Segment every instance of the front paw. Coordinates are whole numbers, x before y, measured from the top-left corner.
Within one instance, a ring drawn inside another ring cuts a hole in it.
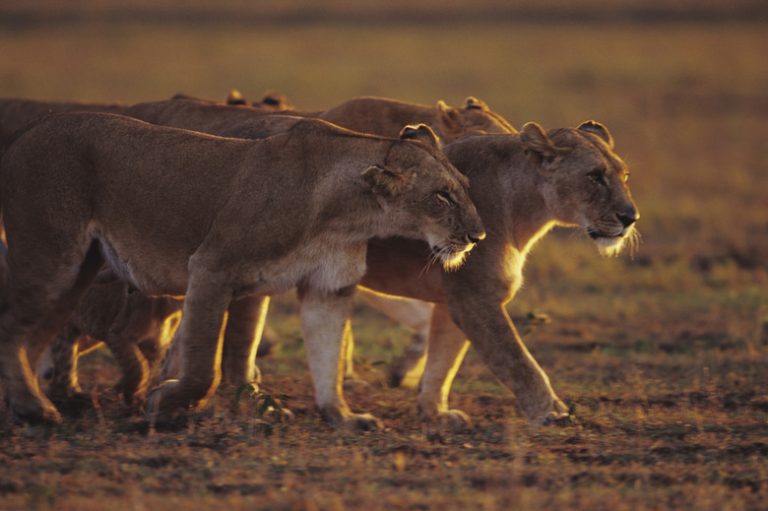
[[[435,425],[439,428],[446,428],[452,432],[458,433],[467,431],[471,428],[472,422],[471,418],[464,412],[458,409],[451,409],[447,410],[437,411],[426,413],[422,410],[421,415],[425,421]]]
[[[342,410],[334,406],[320,407],[320,414],[325,421],[335,428],[357,431],[371,431],[382,430],[384,427],[383,423],[376,417],[371,414],[359,414],[353,413],[347,410]]]
[[[26,402],[14,401],[7,401],[7,405],[11,416],[15,422],[31,424],[53,424],[60,423],[62,419],[60,413],[52,403],[46,399],[44,400],[32,399]]]
[[[574,424],[576,420],[572,410],[565,403],[555,396],[553,396],[546,406],[541,408],[539,412],[533,416],[529,416],[529,422],[535,426],[541,426],[558,425],[560,426]]]
[[[354,374],[349,376],[345,375],[343,382],[343,387],[345,391],[365,390],[369,388],[370,384],[366,381],[361,379],[358,375]]]
[[[194,403],[182,388],[179,380],[166,380],[150,391],[147,397],[146,404],[146,414],[147,418],[151,424],[159,424],[171,422],[179,415],[186,411]]]

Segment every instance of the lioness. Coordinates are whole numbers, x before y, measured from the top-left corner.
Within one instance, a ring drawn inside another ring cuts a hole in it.
[[[400,139],[381,138],[351,132],[316,119],[298,120],[284,133],[258,141],[227,139],[159,126],[109,114],[72,113],[53,116],[26,132],[9,148],[2,161],[2,205],[9,245],[7,305],[0,315],[0,372],[11,412],[21,420],[59,420],[58,411],[40,391],[29,365],[65,323],[77,300],[105,260],[118,275],[146,294],[185,295],[183,315],[178,335],[183,351],[181,380],[166,381],[152,392],[148,405],[150,415],[157,418],[188,407],[202,406],[219,381],[220,338],[226,325],[224,312],[241,296],[279,292],[298,285],[302,299],[302,322],[318,408],[329,423],[375,427],[379,420],[367,414],[352,414],[338,385],[341,338],[354,286],[365,271],[365,250],[369,237],[401,235],[426,239],[445,267],[456,267],[485,232],[466,191],[467,179],[456,171],[440,151],[436,137],[427,126],[404,129]]]
[[[629,171],[625,163],[615,154],[613,138],[605,126],[588,120],[575,129],[568,128],[545,131],[535,123],[527,123],[518,136],[481,136],[460,140],[445,148],[446,155],[471,180],[470,194],[489,232],[488,236],[459,271],[449,273],[434,269],[420,277],[424,259],[419,243],[406,240],[374,240],[369,244],[368,271],[361,284],[381,292],[418,298],[435,302],[427,360],[419,397],[419,409],[428,417],[445,418],[452,422],[466,423],[469,419],[462,411],[448,409],[448,398],[451,384],[469,344],[469,339],[489,368],[517,397],[520,408],[531,421],[540,422],[566,414],[567,410],[551,387],[547,376],[527,350],[507,314],[505,307],[522,284],[522,268],[529,249],[555,225],[584,228],[603,255],[617,255],[627,242],[636,241],[635,222],[640,218],[628,186]],[[398,265],[393,265],[393,254],[398,254]]]
[[[449,143],[472,132],[495,133],[516,133],[515,128],[500,115],[490,109],[486,103],[474,97],[468,97],[463,108],[450,107],[443,101],[438,101],[436,107],[432,107],[384,98],[372,97],[358,97],[345,102],[320,114],[320,118],[352,130],[384,136],[395,136],[402,125],[416,122],[430,125],[445,143]]]
[[[428,121],[444,127],[450,141],[462,133],[477,132],[505,133],[514,131],[510,124],[480,100],[470,96],[462,109],[449,107],[441,100],[435,108],[381,98],[358,98],[345,102],[323,114],[341,125],[354,123],[377,128],[379,132],[367,131],[379,135],[397,135],[401,127],[394,124],[405,118],[410,125]],[[268,93],[260,104],[254,103],[256,110],[245,108],[227,108],[210,101],[179,94],[169,100],[136,104],[126,110],[126,114],[150,122],[240,138],[263,138],[281,130],[274,118],[261,122],[266,108],[283,109],[290,105],[281,93]],[[236,343],[233,338],[242,337],[245,344],[250,345],[254,337],[259,337],[259,327],[263,322],[253,322],[249,319],[241,323],[236,309],[259,308],[259,298],[246,299],[230,311],[224,354],[224,380],[235,385],[252,381],[257,370],[255,365],[245,362],[238,351],[228,349]],[[363,291],[364,298],[375,307],[417,331],[417,335],[426,341],[432,305],[420,301],[388,298]],[[53,378],[48,386],[60,401],[63,395],[77,394],[76,363],[78,350],[71,336],[58,336],[51,349],[55,351]],[[88,326],[98,315],[98,303],[127,305],[141,300],[134,296],[131,302],[124,302],[124,295],[129,291],[120,289],[113,285],[113,294],[108,297],[103,290],[87,292],[80,307],[86,312],[74,316],[67,333],[75,331],[97,337],[102,329],[100,318],[92,329]],[[126,398],[141,397],[144,386],[131,387],[127,382],[146,382],[146,376],[138,377],[138,371],[147,367],[137,347],[126,346],[112,351],[118,363],[130,377],[121,379],[120,387]],[[131,346],[129,332],[138,328],[140,315],[136,314],[130,331],[116,327],[106,341],[110,347],[118,342]],[[350,329],[346,347],[345,377],[348,381],[356,379],[352,362],[353,342]],[[145,318],[147,332],[158,329],[162,318],[147,314]],[[227,102],[240,105],[247,103],[237,91],[231,91]],[[232,382],[228,374],[241,374],[243,365],[249,366],[248,375]],[[285,117],[283,130],[296,122]],[[98,296],[98,302],[90,305],[90,296]],[[140,310],[155,310],[142,303]],[[266,300],[261,302],[261,310],[266,311]],[[142,347],[148,345],[145,338]],[[107,310],[116,307],[107,305]]]
[[[67,101],[46,101],[12,98],[0,98],[0,158],[3,151],[19,134],[47,116],[56,113],[79,111],[114,113],[118,114],[123,113],[128,106],[120,103],[94,103]]]
[[[488,230],[488,235],[458,271],[447,272],[430,265],[429,249],[421,242],[399,238],[370,240],[367,257],[368,268],[361,285],[379,292],[434,302],[427,361],[418,401],[421,412],[428,418],[444,420],[462,426],[470,420],[463,411],[448,408],[448,397],[453,379],[471,341],[485,363],[501,382],[515,393],[522,412],[535,424],[568,415],[567,408],[552,390],[548,377],[528,351],[504,308],[522,284],[522,268],[527,254],[536,241],[556,225],[583,228],[604,255],[617,255],[625,244],[636,241],[635,222],[640,218],[628,186],[629,168],[614,151],[614,140],[605,126],[588,120],[576,128],[564,128],[545,131],[535,123],[527,123],[518,135],[484,135],[460,139],[446,146],[445,153],[454,165],[471,180],[470,194]]]
[[[350,100],[319,114],[291,112],[291,116],[300,115],[316,116],[350,129],[359,125],[365,132],[383,136],[396,136],[399,129],[397,123],[409,124],[422,123],[436,126],[446,142],[471,133],[516,133],[515,129],[501,116],[490,109],[485,102],[473,97],[467,97],[464,108],[453,108],[440,101],[432,107],[383,98],[363,97]],[[135,104],[125,114],[152,123],[197,130],[218,135],[245,138],[260,138],[279,131],[273,121],[266,126],[259,121],[263,112],[246,108],[204,104],[194,101],[175,100]],[[267,303],[246,298],[231,307],[223,354],[223,378],[228,384],[239,385],[252,381],[256,368],[250,357],[244,355],[245,349],[254,352],[254,333],[266,315]],[[406,323],[413,317],[417,318],[431,314],[431,305],[411,301],[407,307],[411,308],[410,312],[399,303],[397,309],[387,308],[387,313]],[[352,357],[353,342],[348,328],[345,370],[346,378],[355,379]],[[286,116],[283,121],[288,127],[292,121]],[[387,302],[380,298],[375,300],[379,306]],[[252,310],[259,310],[258,319],[252,314]]]

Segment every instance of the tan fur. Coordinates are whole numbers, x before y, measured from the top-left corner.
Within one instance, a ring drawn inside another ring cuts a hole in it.
[[[489,109],[485,103],[472,97],[468,98],[464,107],[460,108],[451,107],[441,101],[434,107],[375,97],[360,97],[345,102],[320,114],[320,118],[352,130],[386,136],[395,136],[404,124],[415,123],[423,123],[432,127],[446,144],[470,133],[515,133],[516,131],[504,118]]]
[[[441,127],[451,140],[461,135],[477,132],[515,132],[514,128],[499,115],[491,111],[485,103],[475,98],[468,98],[465,107],[461,109],[452,108],[439,101],[439,107],[429,107],[382,98],[358,98],[346,102],[319,115],[349,128],[364,126],[366,132],[384,136],[396,136],[404,124],[425,123]],[[135,105],[127,110],[126,114],[152,123],[201,131],[218,135],[246,138],[262,138],[289,128],[299,119],[295,115],[317,115],[295,112],[278,122],[275,117],[264,121],[263,109],[243,107],[230,107],[181,98],[170,101],[147,102]],[[266,305],[255,299],[246,298],[230,313],[223,352],[222,372],[224,382],[234,386],[251,383],[257,370],[252,356],[259,341],[257,333],[263,328]],[[345,375],[349,380],[355,377],[352,355],[354,345],[350,329],[347,329]],[[415,315],[429,313],[429,307],[412,302]],[[178,366],[172,356],[167,367]],[[166,376],[174,375],[170,371]]]
[[[129,404],[143,398],[149,382],[149,372],[162,358],[180,319],[182,301],[169,297],[148,297],[114,276],[111,270],[105,270],[86,291],[69,323],[56,337],[51,347],[51,363],[48,396],[56,402],[61,403],[79,395],[80,389],[77,368],[78,357],[103,343],[108,346],[123,374],[115,388]]]
[[[62,101],[43,101],[13,98],[0,98],[0,158],[4,149],[21,133],[49,115],[58,113],[80,111],[101,112],[122,114],[129,106],[117,103],[93,103]]]
[[[628,175],[626,166],[612,150],[612,138],[598,136],[589,127],[544,131],[538,125],[528,124],[519,136],[482,136],[461,140],[445,147],[446,153],[457,168],[470,178],[470,191],[489,234],[457,272],[446,272],[434,267],[425,272],[425,251],[420,243],[407,240],[374,240],[369,244],[368,270],[362,284],[377,291],[435,302],[427,361],[419,398],[420,409],[427,416],[462,423],[468,419],[462,412],[448,409],[448,396],[451,383],[465,351],[467,337],[491,370],[516,395],[521,409],[530,420],[537,423],[566,414],[567,410],[553,390],[547,376],[527,350],[507,314],[505,306],[522,284],[522,268],[530,247],[554,225],[581,227],[594,237],[602,253],[616,253],[627,240],[633,242],[635,235],[634,226],[624,226],[617,215],[629,217],[634,221],[639,217],[625,179]],[[456,323],[445,321],[449,315]]]
[[[39,391],[29,365],[62,325],[104,258],[116,274],[147,294],[185,295],[184,312],[178,336],[184,350],[181,379],[154,390],[149,405],[151,414],[163,415],[203,403],[218,384],[217,361],[221,355],[220,336],[225,332],[224,311],[241,296],[275,293],[299,284],[308,300],[302,315],[310,323],[320,310],[329,325],[341,323],[336,334],[326,328],[322,336],[306,333],[308,350],[318,354],[310,361],[320,411],[332,422],[370,425],[374,418],[351,414],[340,392],[338,366],[343,328],[352,287],[364,272],[365,241],[372,236],[404,235],[428,240],[446,265],[461,257],[484,233],[465,189],[466,181],[438,150],[426,126],[404,132],[418,141],[371,137],[343,130],[319,120],[293,120],[287,132],[259,141],[225,139],[150,125],[123,117],[101,114],[67,114],[49,118],[20,137],[5,155],[2,164],[2,202],[9,244],[9,285],[6,308],[0,316],[0,372],[12,410],[19,418],[56,420],[57,411]],[[285,118],[274,121],[284,129]]]

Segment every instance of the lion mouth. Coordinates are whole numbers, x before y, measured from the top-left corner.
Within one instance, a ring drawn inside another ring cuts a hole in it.
[[[444,270],[449,271],[457,270],[464,262],[468,254],[474,247],[476,243],[457,243],[449,241],[432,247],[433,260],[440,260]]]
[[[587,233],[592,240],[596,243],[598,250],[603,256],[610,257],[616,257],[621,253],[628,241],[633,253],[639,241],[639,235],[634,226],[625,228],[621,228],[618,233],[590,227],[587,228]]]
[[[587,229],[587,233],[591,239],[596,240],[601,239],[605,239],[609,240],[611,239],[618,240],[626,236],[625,230],[623,230],[618,233],[611,233],[590,227]]]

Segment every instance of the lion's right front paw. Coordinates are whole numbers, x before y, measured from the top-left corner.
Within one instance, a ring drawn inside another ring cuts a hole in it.
[[[370,384],[355,374],[350,376],[345,376],[343,382],[343,387],[345,391],[365,390],[370,387]]]
[[[189,409],[193,402],[183,390],[179,380],[166,380],[150,391],[147,397],[146,404],[146,414],[147,418],[151,424],[159,424],[171,422]]]
[[[446,427],[455,432],[463,432],[470,429],[472,422],[470,417],[463,411],[456,409],[451,409],[449,410],[439,412],[436,416],[431,419],[442,427]]]
[[[420,413],[424,421],[428,422],[435,425],[440,428],[446,428],[453,432],[464,432],[470,429],[472,422],[471,418],[464,412],[457,409],[453,409],[438,411],[434,411],[431,413],[427,413],[422,409]]]
[[[347,429],[357,431],[375,431],[385,429],[381,420],[371,414],[358,414],[340,410],[338,407],[329,407],[320,408],[320,413],[325,421],[335,428],[342,429]]]
[[[537,416],[530,419],[530,423],[536,426],[546,426],[555,425],[562,426],[575,424],[576,420],[572,410],[562,401],[558,398],[554,397],[549,405]]]

